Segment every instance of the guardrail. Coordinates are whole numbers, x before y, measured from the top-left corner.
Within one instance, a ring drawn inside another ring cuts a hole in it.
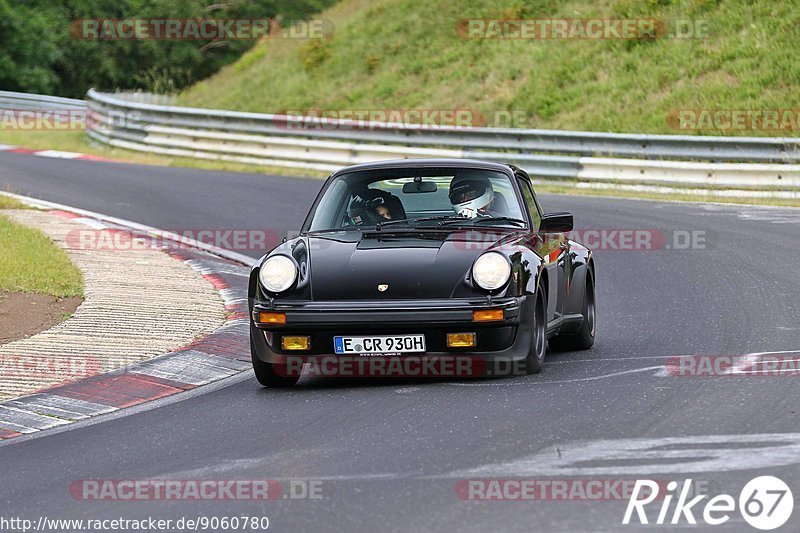
[[[128,149],[178,156],[328,171],[350,164],[383,159],[419,157],[453,157],[500,161],[516,164],[541,179],[569,179],[610,184],[641,183],[724,188],[743,187],[742,195],[747,195],[749,188],[772,191],[778,196],[796,196],[800,181],[800,152],[800,139],[788,138],[701,137],[483,128],[442,127],[387,123],[361,123],[343,120],[319,118],[310,127],[303,117],[215,110],[159,105],[89,90],[86,101],[94,119],[89,122],[89,135],[98,141]]]
[[[541,180],[568,180],[615,187],[646,186],[680,188],[726,189],[727,195],[800,197],[800,138],[732,137],[626,134],[520,129],[451,127],[350,121],[317,117],[311,123],[305,117],[192,108],[163,105],[171,100],[139,93],[108,94],[90,90],[87,94],[87,134],[96,141],[125,149],[166,155],[323,171],[331,171],[346,165],[384,159],[427,157],[469,158],[514,163]],[[80,101],[0,92],[0,107],[6,93],[44,104],[52,100],[78,105]]]
[[[82,100],[44,95],[33,94],[8,91],[0,91],[0,109],[21,110],[82,110],[86,109],[86,102]]]

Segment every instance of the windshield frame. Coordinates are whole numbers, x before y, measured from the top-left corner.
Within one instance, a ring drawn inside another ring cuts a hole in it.
[[[330,175],[316,197],[301,227],[300,235],[315,234],[317,230],[310,231],[311,223],[323,198],[334,184],[341,178],[354,174],[377,171],[383,172],[402,171],[431,169],[440,172],[451,169],[455,172],[467,170],[483,170],[502,174],[510,181],[510,185],[525,222],[525,227],[512,224],[506,225],[485,225],[475,226],[465,217],[463,225],[451,224],[440,226],[416,226],[412,224],[406,225],[391,226],[382,230],[388,233],[396,229],[407,231],[411,229],[428,229],[435,227],[441,230],[473,228],[484,228],[513,230],[531,232],[533,227],[530,215],[517,181],[517,177],[512,168],[491,164],[484,165],[476,164],[433,164],[426,162],[414,167],[406,164],[366,167],[357,166],[343,169]],[[364,227],[352,226],[360,231],[366,230],[374,231],[377,227],[369,225]],[[335,233],[337,228],[325,230],[325,233]],[[340,231],[348,231],[345,227]]]

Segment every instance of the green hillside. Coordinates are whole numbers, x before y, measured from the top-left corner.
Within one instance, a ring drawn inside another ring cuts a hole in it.
[[[497,119],[514,114],[514,126],[522,127],[663,133],[696,133],[677,130],[670,120],[678,110],[714,109],[735,110],[783,110],[800,108],[800,61],[797,56],[800,33],[800,1],[750,0],[533,0],[522,2],[467,0],[345,0],[319,16],[335,23],[334,35],[324,40],[273,39],[261,42],[238,61],[180,95],[181,105],[267,112],[318,110],[461,109],[479,110],[490,125],[508,125]],[[699,21],[698,32],[707,24],[707,38],[664,38],[633,40],[599,39],[466,39],[457,32],[458,21],[469,18],[659,19],[675,28],[678,20]],[[796,135],[797,125],[783,120],[784,131],[700,129],[704,134]]]

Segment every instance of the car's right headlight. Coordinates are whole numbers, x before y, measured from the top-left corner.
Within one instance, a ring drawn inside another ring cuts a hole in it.
[[[500,288],[508,281],[511,271],[511,267],[507,258],[498,252],[486,252],[477,259],[473,265],[472,272],[473,278],[477,285],[486,290],[494,290]]]
[[[275,293],[280,293],[290,288],[294,283],[297,277],[297,268],[293,260],[286,256],[282,255],[275,255],[264,261],[259,272],[259,280],[263,287],[269,291]]]

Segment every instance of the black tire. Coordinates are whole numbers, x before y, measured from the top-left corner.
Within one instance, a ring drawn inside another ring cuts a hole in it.
[[[544,291],[540,287],[537,293],[534,311],[533,326],[533,332],[528,356],[525,362],[525,369],[528,374],[534,374],[538,373],[542,370],[548,346],[547,333],[547,324],[546,315],[547,303]]]
[[[260,361],[256,355],[255,348],[251,337],[250,341],[251,357],[254,372],[257,380],[262,386],[275,388],[284,387],[290,387],[296,384],[300,377],[299,372],[297,376],[290,376],[286,365],[276,365]]]
[[[552,349],[559,351],[577,351],[589,349],[593,346],[595,338],[596,322],[596,311],[595,288],[594,277],[590,270],[587,275],[587,280],[582,312],[584,319],[580,327],[576,333],[571,334],[559,335],[549,341]]]

